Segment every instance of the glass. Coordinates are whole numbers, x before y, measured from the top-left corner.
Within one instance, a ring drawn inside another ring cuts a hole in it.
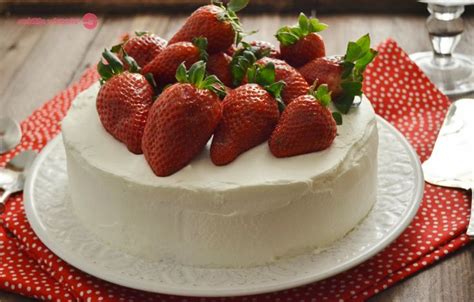
[[[461,16],[464,11],[464,6],[470,4],[474,4],[474,0],[466,1],[438,1],[422,0],[419,2],[424,2],[428,4],[428,10],[431,14],[425,23],[429,33],[433,51],[431,52],[422,52],[411,54],[410,57],[425,73],[430,79],[441,91],[447,95],[456,95],[468,93],[474,91],[474,57],[455,53],[454,51],[461,38],[464,28],[464,24]]]

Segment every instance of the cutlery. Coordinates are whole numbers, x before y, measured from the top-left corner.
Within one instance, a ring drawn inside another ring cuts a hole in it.
[[[426,161],[422,165],[425,178],[426,181],[435,185],[450,187],[461,188],[467,190],[471,190],[471,198],[474,185],[474,122],[472,118],[474,115],[474,99],[461,99],[451,104],[435,144],[431,157]],[[471,214],[467,234],[474,239],[474,208],[471,203]]]
[[[21,129],[19,125],[16,121],[11,118],[7,117],[2,117],[4,118],[0,118],[0,154],[6,153],[8,151],[14,148],[20,142],[21,138]]]
[[[19,153],[13,159],[8,162],[6,167],[0,170],[1,175],[8,175],[4,177],[0,176],[0,179],[6,180],[4,184],[0,184],[0,186],[4,191],[0,199],[0,214],[4,212],[5,208],[6,201],[11,194],[19,192],[23,190],[24,184],[30,168],[35,158],[38,153],[32,150],[27,150]]]

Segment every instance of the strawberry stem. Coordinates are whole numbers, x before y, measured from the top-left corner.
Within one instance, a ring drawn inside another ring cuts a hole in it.
[[[266,90],[274,97],[277,102],[280,113],[285,109],[285,105],[281,97],[281,93],[285,85],[286,85],[284,81],[275,82],[275,66],[271,61],[264,66],[261,66],[257,64],[252,65],[247,71],[247,78],[249,83],[255,83],[261,86]]]
[[[242,82],[246,74],[249,67],[251,66],[259,59],[269,55],[270,51],[269,49],[263,50],[257,47],[251,45],[245,42],[241,42],[241,46],[234,54],[231,61],[230,66],[232,78],[232,84],[235,86],[239,86]]]
[[[123,59],[127,64],[130,72],[135,73],[139,73],[140,71],[140,67],[139,67],[137,62],[130,56],[126,53],[124,49],[122,49],[123,57]]]
[[[112,70],[113,75],[114,74],[118,74],[122,72],[123,72],[124,68],[122,63],[119,58],[108,49],[105,49],[102,55],[103,55],[104,58],[109,65]]]
[[[336,125],[342,125],[343,121],[343,120],[342,116],[340,112],[332,112],[332,116],[336,123]]]
[[[200,60],[207,62],[208,56],[207,49],[208,43],[207,38],[203,37],[196,37],[195,39],[194,37],[192,42],[199,50],[199,56]]]
[[[196,88],[201,89],[206,89],[211,91],[218,95],[219,97],[223,98],[226,93],[224,84],[214,75],[206,76],[206,63],[202,60],[195,63],[191,66],[189,70],[186,70],[184,63],[181,63],[177,70],[176,74],[176,78],[179,83],[188,83],[193,84]]]
[[[110,51],[111,49],[111,53],[112,52],[116,54],[118,54],[122,48],[124,43],[126,42],[122,42],[122,43],[117,44],[111,47]]]
[[[125,70],[123,63],[120,60],[115,53],[108,49],[104,49],[102,55],[105,60],[107,64],[105,64],[102,60],[98,63],[97,68],[98,72],[101,77],[99,82],[102,84],[109,79],[114,76],[123,73]],[[139,73],[140,69],[138,65],[135,60],[131,57],[123,50],[121,45],[119,52],[123,52],[123,60],[127,63],[128,67],[128,71],[135,73]]]
[[[135,35],[138,37],[146,35],[150,35],[151,33],[148,31],[135,31]]]
[[[319,85],[316,90],[316,83],[309,88],[308,94],[312,96],[322,104],[323,106],[328,107],[329,105],[332,101],[331,95],[331,91],[329,89],[327,84],[323,84]]]
[[[373,61],[378,52],[371,48],[370,47],[370,37],[368,33],[360,38],[355,42],[348,42],[346,53],[341,62],[343,69],[341,85],[343,92],[341,97],[336,100],[335,105],[338,110],[343,113],[346,114],[353,105],[355,97],[362,95],[362,89],[363,73],[369,63]]]
[[[250,0],[230,0],[227,5],[227,9],[234,12],[238,12],[243,9],[248,5],[249,1]]]
[[[244,36],[248,35],[248,33],[244,33],[242,26],[238,17],[236,13],[246,7],[250,0],[230,0],[227,5],[227,8],[221,1],[211,1],[211,3],[223,9],[222,13],[218,15],[218,19],[222,22],[229,22],[232,27],[235,34],[234,39],[234,44],[239,44]]]
[[[308,18],[304,13],[300,13],[298,20],[298,24],[293,26],[285,26],[279,29],[275,35],[275,36],[282,45],[287,46],[294,44],[302,38],[313,32],[319,32],[325,30],[328,26],[327,24],[319,22],[318,18]]]
[[[317,90],[316,87],[317,83],[315,82],[310,88],[308,94],[315,98],[319,103],[325,107],[328,107],[332,101],[331,95],[331,91],[329,89],[327,84],[322,84],[317,87]],[[334,119],[336,123],[336,125],[342,125],[343,121],[342,116],[340,112],[332,112],[332,116]]]
[[[149,83],[152,87],[155,95],[158,95],[159,93],[159,89],[153,76],[152,73],[148,73],[144,75],[144,76]]]

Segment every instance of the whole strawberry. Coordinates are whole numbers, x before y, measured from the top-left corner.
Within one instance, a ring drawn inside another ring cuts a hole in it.
[[[326,85],[321,85],[316,92],[311,94],[300,96],[291,102],[285,109],[279,121],[268,142],[271,153],[277,157],[288,157],[323,150],[329,147],[335,139],[337,130],[335,118],[341,120],[337,112],[334,118],[327,107],[331,100],[329,91]]]
[[[231,60],[232,62],[232,57],[223,52],[220,52],[209,56],[207,63],[207,69],[208,73],[212,75],[216,75],[227,87],[232,87],[232,76],[230,66]]]
[[[309,84],[317,83],[317,85],[324,84],[328,85],[329,89],[332,93],[332,98],[337,109],[343,113],[347,113],[353,104],[355,97],[362,95],[362,89],[363,73],[367,65],[373,60],[377,53],[376,51],[370,48],[370,38],[368,34],[363,36],[355,42],[349,42],[347,48],[346,54],[342,57],[322,58],[315,59],[302,66],[299,70]]]
[[[305,14],[301,13],[298,19],[298,24],[292,27],[286,26],[279,29],[275,35],[280,43],[280,48],[281,58],[294,67],[299,67],[316,58],[325,56],[325,46],[322,37],[317,33],[327,28],[327,24],[321,23],[315,18],[308,18]]]
[[[105,50],[103,56],[108,64],[99,62],[98,67],[98,71],[101,76],[101,86],[96,101],[97,111],[102,124],[106,131],[119,141],[125,144],[130,151],[136,154],[142,153],[141,142],[148,114],[154,99],[154,89],[144,76],[137,72],[138,70],[137,64],[130,57],[124,57],[131,68],[132,72],[124,70],[123,66],[119,59],[109,50]]]
[[[242,9],[247,5],[248,0],[230,0],[226,7],[220,3],[203,6],[194,11],[175,35],[170,39],[169,44],[186,41],[190,42],[193,38],[201,36],[207,38],[209,47],[208,52],[212,54],[225,51],[234,43],[238,44],[242,36],[242,30],[241,25],[236,13]]]
[[[249,69],[248,74],[249,83],[238,87],[230,92],[224,99],[222,103],[223,107],[223,116],[216,130],[212,141],[210,153],[212,162],[216,165],[225,165],[231,162],[244,152],[266,141],[271,134],[279,118],[279,113],[278,96],[284,84],[283,82],[275,82],[274,67],[272,62],[264,67],[255,66]]]
[[[123,58],[124,52],[135,60],[140,67],[143,67],[154,59],[167,45],[167,41],[156,35],[148,32],[136,32],[134,37],[125,36],[123,43],[117,45],[112,48],[112,52],[116,52],[120,58]]]
[[[199,61],[191,66],[190,70],[186,71],[184,64],[179,65],[176,75],[177,83],[165,89],[151,108],[142,141],[142,146],[145,157],[153,172],[158,176],[168,176],[178,171],[187,165],[201,152],[213,133],[222,115],[222,108],[220,100],[216,93],[222,93],[223,86],[215,76],[209,76],[205,78],[205,71],[206,67],[204,61]]]
[[[185,66],[189,67],[196,62],[200,60],[207,60],[207,54],[206,50],[207,46],[207,39],[200,37],[194,39],[193,43],[189,42],[180,42],[169,45],[163,50],[149,63],[143,68],[142,73],[144,74],[151,73],[155,81],[159,87],[163,87],[168,84],[176,82],[175,76],[178,66],[184,62]]]
[[[281,97],[285,104],[289,104],[292,100],[301,95],[307,94],[309,89],[309,85],[300,73],[294,68],[284,61],[277,59],[265,57],[257,61],[257,64],[264,65],[272,62],[275,66],[275,79],[278,81],[282,81],[286,83],[286,84],[281,93]]]

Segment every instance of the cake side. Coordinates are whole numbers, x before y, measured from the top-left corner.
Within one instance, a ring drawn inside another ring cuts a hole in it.
[[[101,239],[132,254],[157,260],[167,257],[190,265],[235,266],[255,265],[272,261],[279,257],[296,254],[311,248],[324,246],[343,236],[365,217],[375,201],[377,170],[376,162],[378,141],[375,115],[369,102],[364,98],[359,108],[345,116],[344,125],[338,128],[339,135],[331,147],[323,151],[284,159],[273,158],[265,143],[244,154],[228,166],[216,167],[211,164],[206,150],[186,168],[169,177],[161,178],[153,174],[142,156],[130,153],[101,127],[95,108],[95,97],[99,87],[95,85],[78,96],[63,123],[63,134],[67,157],[71,196],[76,213],[88,228]]]

